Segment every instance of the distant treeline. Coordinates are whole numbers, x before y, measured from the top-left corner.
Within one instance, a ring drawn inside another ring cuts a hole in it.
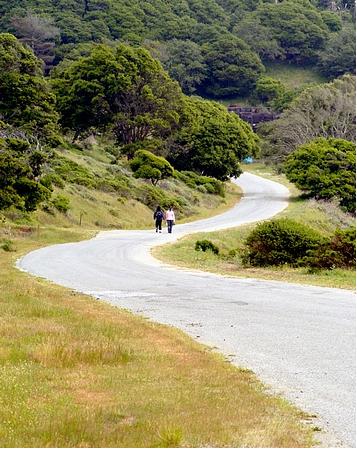
[[[33,49],[37,56],[44,60],[47,72],[61,60],[72,53],[86,53],[88,43],[118,41],[146,47],[164,66],[172,78],[178,81],[185,93],[216,97],[250,94],[264,70],[264,62],[285,60],[294,63],[313,65],[324,74],[331,78],[355,71],[355,32],[353,22],[355,7],[353,1],[307,0],[182,0],[178,1],[108,0],[0,0],[0,31],[12,33]]]

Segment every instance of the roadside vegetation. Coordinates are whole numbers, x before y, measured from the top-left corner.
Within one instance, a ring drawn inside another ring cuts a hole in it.
[[[68,229],[31,228],[19,226],[11,229],[1,228],[0,268],[2,275],[2,287],[0,293],[1,322],[0,383],[0,442],[3,447],[111,447],[224,447],[309,447],[312,443],[312,427],[302,423],[309,419],[283,400],[270,395],[251,372],[233,366],[209,348],[196,343],[182,332],[166,326],[162,326],[88,297],[21,273],[14,266],[15,260],[22,255],[43,245],[84,239],[93,235],[93,231]],[[11,247],[4,247],[4,241],[11,241]]]
[[[0,442],[2,446],[115,447],[194,447],[217,446],[244,447],[306,447],[312,445],[311,427],[301,424],[308,418],[281,399],[270,395],[250,372],[234,367],[210,349],[197,344],[177,330],[151,323],[126,312],[19,272],[14,267],[15,259],[40,246],[89,238],[102,229],[140,229],[152,227],[153,208],[173,206],[179,222],[203,218],[225,211],[240,199],[240,191],[227,181],[242,173],[242,160],[261,157],[275,166],[280,175],[260,164],[248,168],[287,184],[283,171],[294,184],[290,207],[279,216],[291,220],[272,224],[283,236],[272,266],[262,249],[267,248],[265,236],[272,230],[258,228],[259,246],[254,239],[249,256],[245,242],[255,227],[247,226],[221,233],[199,234],[181,240],[178,244],[154,250],[159,257],[179,265],[233,275],[352,288],[355,273],[349,268],[354,204],[355,77],[354,2],[291,0],[278,2],[198,0],[194,2],[152,2],[113,0],[66,2],[12,0],[0,3],[0,267],[1,271],[0,318]],[[255,134],[251,126],[213,99],[230,102],[234,98],[273,109],[281,118],[260,127]],[[287,233],[297,241],[299,267],[294,265],[285,250]],[[314,154],[314,159],[299,158],[302,153]],[[324,188],[315,190],[316,181]]]
[[[180,239],[177,243],[154,248],[152,253],[161,260],[184,267],[202,270],[225,275],[273,280],[348,289],[355,288],[355,242],[355,220],[353,215],[343,211],[336,201],[319,201],[313,198],[307,199],[301,196],[301,192],[286,179],[285,175],[276,173],[264,164],[254,164],[244,167],[249,171],[284,184],[290,188],[292,194],[288,208],[276,216],[280,219],[286,219],[293,221],[288,230],[282,233],[282,238],[289,239],[282,243],[283,253],[279,248],[280,243],[277,228],[273,228],[273,235],[264,239],[256,246],[259,259],[253,260],[253,252],[250,258],[247,243],[258,226],[254,224],[228,230],[208,233],[198,233]],[[347,249],[342,249],[348,262],[340,261],[340,255],[335,252],[337,246],[323,246],[329,243],[338,229],[351,230],[351,237],[347,237]],[[305,256],[308,249],[321,251],[321,247],[326,248],[323,253],[317,254],[309,253],[310,259],[299,264],[299,257]],[[267,245],[267,254],[271,259],[273,250],[276,258],[272,264],[270,259],[264,263],[264,245]],[[293,253],[303,241],[301,253]],[[299,235],[295,241],[291,240],[294,233]],[[306,231],[300,231],[301,226],[308,227]],[[272,238],[274,247],[268,247]],[[282,222],[285,228],[289,223]],[[275,217],[270,223],[276,223]],[[310,247],[304,247],[309,242]],[[303,238],[300,233],[305,232]]]

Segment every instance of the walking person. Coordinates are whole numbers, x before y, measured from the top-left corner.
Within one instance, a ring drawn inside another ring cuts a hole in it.
[[[157,206],[157,208],[155,212],[153,217],[155,221],[156,232],[162,233],[162,222],[164,218],[164,213],[160,206]]]
[[[170,206],[166,213],[166,219],[168,231],[168,233],[172,233],[172,227],[175,223],[175,215],[172,206]]]

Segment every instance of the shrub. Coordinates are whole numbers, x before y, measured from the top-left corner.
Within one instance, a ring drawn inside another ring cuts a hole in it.
[[[67,213],[70,208],[70,202],[69,198],[63,195],[57,195],[57,196],[53,198],[51,202],[52,202],[53,206],[60,212],[63,213]]]
[[[248,250],[244,260],[254,266],[263,266],[289,264],[296,265],[302,257],[306,256],[308,251],[316,248],[325,241],[322,236],[312,229],[306,226],[289,219],[276,219],[259,224],[250,234],[245,242]]]
[[[16,251],[13,245],[15,243],[11,240],[7,239],[3,239],[0,244],[0,248],[7,252],[11,252]]]
[[[155,155],[149,151],[145,150],[140,150],[135,153],[135,158],[131,161],[130,166],[134,173],[134,177],[138,178],[149,179],[154,186],[161,180],[173,176],[174,170],[170,163],[165,159],[161,157]]]
[[[91,173],[84,167],[62,156],[56,155],[54,159],[51,162],[51,166],[54,170],[57,175],[65,181],[70,183],[82,185],[86,187],[92,188],[96,188],[96,181],[92,173]]]
[[[338,229],[330,241],[313,250],[309,251],[306,257],[302,259],[301,264],[313,268],[351,268],[355,266],[356,262],[356,228],[352,226],[344,230]]]
[[[47,187],[48,188],[50,188],[52,184],[60,188],[64,188],[65,184],[63,180],[60,176],[55,173],[50,173],[41,178],[41,183]]]
[[[355,199],[355,185],[356,181],[355,172],[356,167],[355,144],[346,140],[330,138],[319,138],[307,144],[301,146],[291,153],[287,159],[285,165],[285,172],[288,179],[292,182],[300,189],[309,195],[318,199],[325,199],[338,198],[341,206],[349,212],[355,212],[356,208]]]
[[[219,249],[215,244],[208,240],[197,240],[195,244],[195,250],[198,251],[204,251],[202,252],[211,251],[218,256],[219,253]]]
[[[216,194],[224,197],[225,195],[224,183],[212,177],[198,175],[197,173],[190,171],[176,171],[175,174],[176,177],[190,187],[196,189],[196,188],[204,193]]]

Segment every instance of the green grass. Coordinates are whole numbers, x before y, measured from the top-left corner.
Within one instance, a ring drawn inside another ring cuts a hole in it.
[[[242,277],[256,278],[339,288],[354,289],[356,281],[354,270],[341,269],[323,270],[313,273],[306,268],[276,267],[267,268],[251,267],[245,267],[242,263],[240,255],[244,249],[244,242],[255,225],[251,224],[228,230],[209,233],[199,233],[182,238],[175,244],[158,247],[153,250],[154,256],[168,263],[173,263],[178,266],[208,271],[220,274]],[[288,208],[277,216],[282,217],[287,217],[310,226],[327,236],[332,234],[337,227],[343,227],[353,223],[355,218],[342,212],[337,205],[327,202],[321,202],[314,200],[302,200],[296,188],[289,183],[283,175],[277,175],[269,168],[261,164],[253,164],[246,167],[246,170],[261,176],[271,179],[289,186],[292,194]],[[203,252],[195,251],[195,244],[197,240],[209,239],[221,250],[219,256],[214,255],[211,251]],[[233,249],[237,254],[230,253]]]
[[[307,417],[283,400],[269,394],[251,372],[233,366],[209,348],[198,344],[183,333],[170,327],[159,325],[112,306],[20,272],[13,267],[16,258],[38,247],[58,242],[77,241],[91,236],[93,231],[77,229],[43,229],[30,231],[23,226],[13,227],[0,227],[0,239],[11,239],[15,252],[0,251],[0,269],[2,278],[0,296],[0,446],[5,447],[265,447],[306,447],[312,445],[312,427],[301,423]]]
[[[285,63],[271,63],[265,65],[266,69],[265,75],[279,80],[288,88],[293,89],[301,87],[307,84],[316,83],[320,83],[327,82],[327,79],[319,73],[310,67],[298,66]]]

